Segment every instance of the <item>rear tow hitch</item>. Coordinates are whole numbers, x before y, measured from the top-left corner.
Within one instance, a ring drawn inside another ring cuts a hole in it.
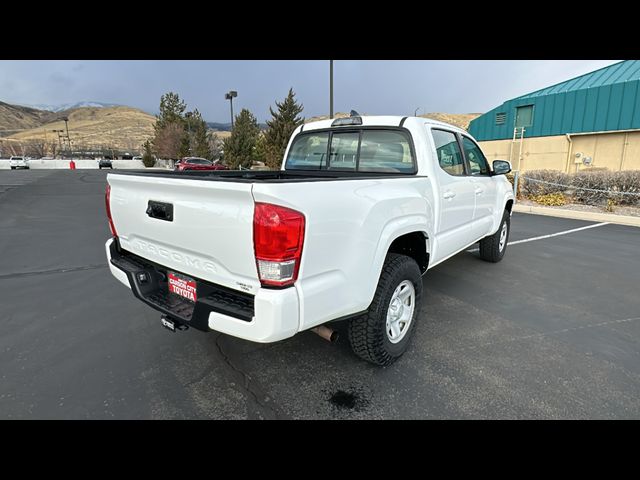
[[[161,322],[163,327],[175,333],[177,330],[184,331],[188,330],[190,326],[175,322],[166,315],[161,315]]]

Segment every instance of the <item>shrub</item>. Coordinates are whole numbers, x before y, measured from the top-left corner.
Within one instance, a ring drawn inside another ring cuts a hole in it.
[[[617,203],[623,205],[640,205],[640,171],[619,171],[611,174],[611,179],[613,187],[617,192],[634,193],[637,195],[621,194],[613,194],[612,199]]]
[[[531,197],[556,193],[561,193],[565,192],[570,184],[570,175],[560,171],[552,170],[532,170],[520,175],[521,191],[526,197]],[[558,184],[561,186],[537,182],[536,180]]]
[[[562,193],[557,192],[555,193],[551,193],[534,196],[530,198],[541,205],[550,206],[561,206],[567,203],[565,195]]]
[[[610,172],[604,171],[585,171],[571,175],[571,185],[575,187],[572,193],[573,199],[578,202],[590,205],[602,205],[606,203],[608,198],[611,198],[611,194],[607,191],[611,189],[613,180],[613,176]],[[594,190],[604,190],[602,191],[592,191]]]
[[[142,161],[145,167],[149,168],[155,166],[156,162],[155,158],[152,153],[151,146],[151,145],[148,139],[143,145],[144,151],[144,153],[142,157]]]

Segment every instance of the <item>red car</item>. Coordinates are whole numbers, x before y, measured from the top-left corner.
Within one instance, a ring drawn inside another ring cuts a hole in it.
[[[185,157],[175,164],[175,171],[198,170],[228,170],[228,167],[218,162],[213,162],[209,160],[203,158],[195,157]]]

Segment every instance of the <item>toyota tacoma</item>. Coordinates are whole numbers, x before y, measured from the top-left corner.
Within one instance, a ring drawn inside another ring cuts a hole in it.
[[[357,116],[319,121],[297,127],[288,143],[280,171],[122,171],[107,174],[106,209],[112,237],[105,243],[110,271],[139,299],[161,313],[162,324],[173,331],[190,327],[204,331],[215,331],[257,342],[275,342],[310,329],[330,340],[336,337],[332,322],[347,321],[348,338],[356,355],[378,365],[389,365],[406,351],[418,321],[423,299],[423,274],[435,266],[479,241],[479,256],[490,263],[502,260],[507,247],[514,194],[505,174],[512,169],[508,161],[496,160],[490,165],[475,140],[464,129],[421,117]]]

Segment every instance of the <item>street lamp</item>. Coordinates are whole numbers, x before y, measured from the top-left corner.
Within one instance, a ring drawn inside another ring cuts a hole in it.
[[[233,129],[234,125],[233,106],[233,98],[238,96],[237,95],[237,91],[229,91],[229,92],[225,94],[225,99],[230,101],[231,121],[231,128]]]
[[[419,107],[417,108],[416,108],[414,112],[414,116],[417,116],[417,111],[423,107]]]

